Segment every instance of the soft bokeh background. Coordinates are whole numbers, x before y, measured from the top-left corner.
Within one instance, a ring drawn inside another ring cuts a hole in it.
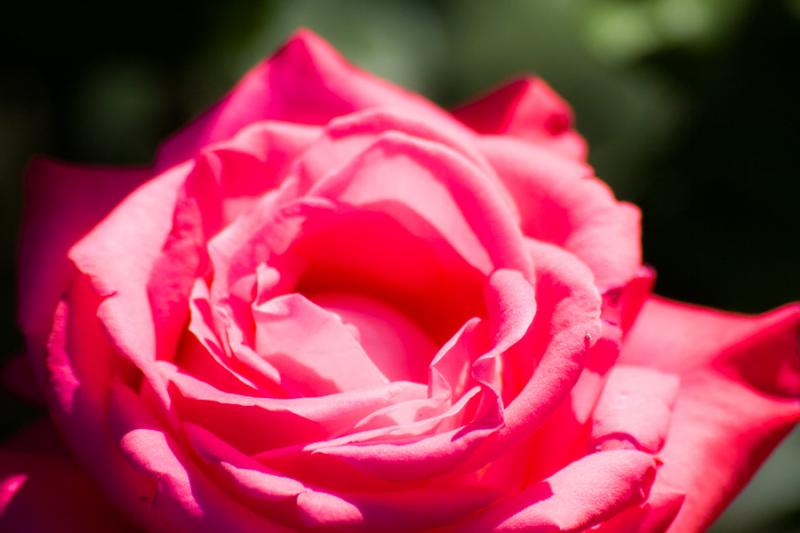
[[[455,105],[520,73],[538,72],[574,105],[579,128],[589,140],[591,162],[621,197],[643,208],[645,259],[659,271],[657,291],[664,295],[741,312],[758,312],[800,298],[800,0],[467,0],[343,1],[305,0],[187,3],[30,0],[4,6],[0,27],[0,219],[0,302],[0,353],[19,353],[22,342],[14,325],[15,275],[14,253],[21,201],[20,177],[31,153],[44,153],[72,161],[112,164],[147,164],[160,140],[222,95],[246,69],[272,51],[296,26],[308,26],[327,38],[356,64],[422,93],[444,106]],[[794,432],[718,524],[717,531],[800,531],[800,433]],[[5,394],[0,399],[0,436],[8,435],[38,413],[38,408]]]

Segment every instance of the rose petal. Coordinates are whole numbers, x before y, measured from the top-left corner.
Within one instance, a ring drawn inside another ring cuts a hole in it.
[[[70,251],[70,257],[77,267],[90,281],[95,292],[105,299],[100,303],[97,313],[119,350],[146,373],[148,364],[159,356],[158,349],[157,334],[159,324],[155,323],[147,288],[151,270],[160,257],[169,234],[178,193],[191,167],[191,163],[172,169],[146,183],[135,191]]]
[[[640,226],[640,212],[634,205],[616,201],[608,186],[592,176],[592,170],[588,165],[559,156],[534,145],[506,137],[488,136],[480,139],[479,146],[515,200],[520,213],[522,229],[527,236],[555,244],[575,254],[590,267],[602,292],[624,286],[637,275],[641,266]]]
[[[623,533],[638,532],[643,533],[667,531],[677,515],[683,503],[685,496],[677,493],[665,492],[658,492],[652,487],[647,500],[640,506],[627,509],[594,528],[592,533]]]
[[[299,155],[308,149],[321,134],[321,127],[274,121],[265,121],[252,124],[244,128],[231,139],[209,146],[204,151],[204,156],[213,158],[214,162],[212,168],[216,182],[219,184],[219,200],[222,204],[223,218],[226,224],[253,207],[257,199],[265,193],[277,187],[286,176],[292,164]]]
[[[77,459],[101,485],[106,493],[131,520],[142,526],[144,517],[140,512],[148,502],[139,497],[151,493],[150,482],[136,473],[120,453],[109,433],[105,418],[107,410],[108,388],[113,375],[125,376],[126,370],[115,353],[97,317],[99,299],[85,279],[78,278],[66,299],[59,303],[53,318],[53,328],[48,343],[46,355],[38,354],[32,359],[43,383],[48,383],[47,394],[51,412]]]
[[[446,527],[465,515],[488,504],[496,497],[496,493],[478,485],[423,487],[380,493],[330,493],[318,491],[309,491],[300,495],[297,503],[304,523],[307,527],[345,529],[349,531],[422,531],[441,526]]]
[[[314,295],[312,301],[327,310],[339,316],[347,327],[351,329],[362,347],[373,362],[390,381],[402,380],[424,382],[426,378],[428,364],[436,351],[436,346],[424,331],[407,316],[390,306],[375,299],[353,294],[328,292]]]
[[[148,507],[140,509],[140,520],[154,528],[164,530],[220,530],[285,532],[289,530],[253,513],[215,485],[195,464],[176,441],[162,429],[160,425],[144,407],[138,397],[125,386],[114,384],[111,388],[109,411],[109,421],[113,435],[117,440],[119,449],[141,474],[151,480],[150,491],[140,496],[148,502]],[[106,475],[114,476],[117,472],[111,471]]]
[[[486,185],[485,178],[471,163],[451,150],[439,144],[412,138],[404,134],[390,132],[383,135],[344,169],[319,182],[309,191],[309,195],[327,198],[346,204],[388,212],[416,231],[424,230],[416,216],[429,224],[457,250],[471,265],[487,274],[498,268],[518,269],[530,278],[531,267],[530,260],[525,253],[521,234],[505,208],[503,199],[496,190]]]
[[[668,431],[673,406],[680,384],[678,377],[674,374],[665,373],[654,369],[625,365],[616,365],[611,371],[603,391],[593,413],[591,435],[594,446],[604,449],[623,447],[631,447],[652,453],[658,452],[662,447]]]
[[[586,143],[582,137],[572,130],[572,112],[567,103],[542,79],[527,77],[512,82],[464,106],[453,111],[454,116],[481,134],[500,134],[509,135],[532,141],[565,155],[580,160],[585,160],[587,151]]]
[[[379,387],[362,389],[317,397],[293,398],[276,398],[256,397],[227,393],[214,388],[204,382],[181,373],[165,363],[161,369],[175,388],[176,399],[175,403],[181,420],[192,422],[214,432],[238,448],[249,453],[337,436],[350,429],[364,417],[377,410],[395,403],[423,397],[426,391],[424,385],[405,382],[398,382]],[[242,434],[241,427],[253,428]]]
[[[462,530],[478,532],[489,531],[503,532],[510,531],[584,531],[627,508],[639,504],[645,499],[656,473],[656,462],[650,454],[632,450],[615,450],[590,454],[568,465],[550,477],[525,489],[522,493],[490,508],[465,524]]]
[[[666,444],[659,455],[664,463],[654,487],[655,492],[671,491],[686,494],[686,499],[672,527],[674,531],[701,530],[708,526],[747,482],[764,459],[800,418],[800,360],[798,349],[798,333],[800,329],[800,306],[795,305],[755,317],[729,314],[667,301],[659,298],[650,298],[626,341],[621,357],[622,362],[651,367],[681,375],[681,384]]]
[[[511,391],[519,391],[505,408],[506,427],[501,431],[501,440],[514,441],[531,435],[569,393],[583,369],[587,353],[600,332],[601,325],[600,318],[601,302],[591,274],[583,263],[570,254],[552,245],[529,240],[528,248],[536,265],[536,296],[537,310],[533,325],[517,349],[506,356],[504,382]],[[526,353],[542,354],[535,360],[525,357]]]
[[[485,176],[486,185],[492,188],[503,197],[510,215],[518,220],[515,204],[491,167],[474,143],[474,136],[461,129],[441,128],[439,124],[433,124],[421,117],[390,108],[374,108],[335,118],[324,129],[324,134],[297,160],[292,173],[301,177],[301,187],[304,191],[308,186],[337,171],[360,153],[367,149],[378,137],[389,132],[402,133],[414,138],[440,144],[454,150],[478,167]]]
[[[253,316],[256,324],[255,347],[260,356],[275,367],[281,375],[282,386],[304,396],[318,396],[331,393],[388,384],[388,380],[368,356],[350,329],[346,327],[339,316],[316,305],[300,294],[292,293],[253,306]]]

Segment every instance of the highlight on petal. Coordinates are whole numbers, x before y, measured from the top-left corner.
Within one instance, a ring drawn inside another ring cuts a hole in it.
[[[260,355],[279,370],[286,386],[304,392],[304,396],[319,396],[336,392],[387,384],[388,380],[375,365],[352,332],[343,322],[339,316],[316,305],[301,295],[295,293],[274,298],[253,307],[254,319],[256,323],[255,348]]]
[[[506,427],[501,431],[505,438],[516,440],[535,432],[562,400],[566,398],[584,368],[585,358],[594,340],[599,337],[601,326],[600,315],[601,301],[590,272],[583,263],[570,254],[550,244],[529,240],[527,246],[536,267],[536,316],[527,336],[520,344],[528,350],[513,351],[505,357],[505,386],[518,392],[507,405],[505,412]],[[532,361],[528,353],[534,353],[538,356]]]
[[[560,531],[584,531],[630,507],[638,505],[645,500],[656,475],[657,463],[651,455],[635,450],[615,450],[590,454],[566,466],[548,478],[527,488],[517,495],[491,507],[463,526],[463,531],[477,532],[494,531],[498,532],[531,531],[553,532]]]
[[[174,168],[141,186],[122,203],[71,250],[69,256],[79,271],[89,279],[96,293],[105,298],[97,312],[117,344],[128,356],[139,364],[157,358],[159,345],[147,287],[151,270],[160,257],[172,227],[174,208],[180,190],[192,165],[188,163]]]
[[[532,141],[574,159],[585,160],[587,151],[586,141],[572,129],[573,113],[567,103],[545,82],[540,78],[528,77],[516,80],[468,104],[453,111],[454,116],[479,133],[489,135],[508,135]]]
[[[621,358],[622,363],[641,365],[679,374],[681,382],[666,442],[659,455],[664,464],[658,475],[653,491],[685,494],[685,500],[672,527],[675,531],[701,530],[708,526],[748,481],[770,452],[800,419],[800,306],[796,304],[761,315],[748,317],[672,302],[659,298],[651,298],[645,305],[624,346]]]
[[[231,529],[241,531],[289,532],[289,530],[248,509],[230,495],[223,492],[187,455],[181,444],[166,432],[133,392],[122,384],[114,384],[111,389],[108,423],[118,448],[139,474],[150,481],[150,492],[143,495],[149,504],[147,508],[139,511],[143,522],[159,529],[185,530],[195,528],[215,530]]]

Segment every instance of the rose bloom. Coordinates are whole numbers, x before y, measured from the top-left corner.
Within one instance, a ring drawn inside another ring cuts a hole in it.
[[[799,305],[756,316],[733,315],[651,296],[653,272],[641,263],[640,212],[617,199],[586,162],[586,143],[572,128],[569,107],[541,79],[522,79],[452,112],[352,67],[316,35],[302,30],[272,57],[254,68],[223,100],[162,146],[151,168],[115,170],[35,160],[29,171],[20,260],[20,317],[32,366],[55,425],[43,421],[7,442],[0,456],[0,527],[14,531],[98,531],[142,528],[155,531],[700,531],[715,519],[800,417]]]

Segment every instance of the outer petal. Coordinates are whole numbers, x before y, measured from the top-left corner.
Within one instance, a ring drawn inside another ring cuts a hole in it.
[[[53,311],[61,294],[67,287],[74,271],[67,258],[68,249],[88,232],[124,197],[150,175],[147,169],[109,169],[74,166],[44,159],[34,159],[30,165],[25,180],[25,203],[19,253],[19,294],[24,296],[19,303],[19,317],[23,332],[30,338],[43,343],[49,331]]]
[[[263,120],[270,119],[307,124],[324,124],[337,116],[372,107],[393,107],[403,109],[410,114],[429,118],[446,128],[458,128],[459,124],[428,101],[349,65],[329,44],[308,30],[299,30],[275,55],[253,68],[223,100],[205,113],[187,128],[177,134],[163,145],[156,164],[161,168],[177,163],[191,156],[205,145],[230,138],[246,125]]]
[[[617,201],[608,186],[593,176],[593,171],[588,165],[562,157],[536,145],[501,136],[487,136],[480,139],[479,147],[510,192],[520,212],[521,226],[527,236],[555,244],[577,255],[593,271],[598,287],[603,291],[622,288],[638,275],[641,265],[640,212],[634,205]]]
[[[166,344],[157,342],[161,336],[151,302],[147,289],[151,271],[161,255],[172,229],[175,206],[192,165],[188,163],[168,171],[149,181],[135,191],[71,250],[69,256],[80,272],[86,276],[96,293],[102,298],[97,314],[121,351],[138,365],[143,366],[155,359],[159,350]],[[168,284],[161,287],[163,293]]]
[[[149,528],[161,531],[194,531],[198,530],[219,531],[227,530],[247,532],[285,533],[289,530],[253,513],[223,491],[201,471],[176,440],[163,430],[132,391],[123,385],[115,384],[111,390],[109,410],[109,425],[119,448],[136,469],[151,480],[150,491],[140,494],[140,499],[149,503],[149,508],[141,510],[144,522],[149,524]]]
[[[51,424],[43,420],[33,425],[3,444],[0,450],[0,531],[44,531],[56,533],[91,531],[135,531],[134,527],[107,504],[103,495],[91,479],[72,461]]]
[[[586,141],[572,129],[572,112],[567,103],[542,79],[527,77],[512,82],[484,96],[473,102],[453,111],[455,117],[481,134],[505,134],[536,142],[562,154],[580,160],[585,160],[587,151]]]
[[[666,443],[659,456],[664,462],[653,490],[656,495],[671,492],[685,493],[686,499],[672,527],[673,531],[699,531],[709,525],[747,482],[764,459],[800,418],[800,361],[797,336],[800,332],[800,305],[795,304],[757,317],[733,315],[652,298],[645,306],[624,347],[621,357],[623,362],[650,366],[681,375],[681,385]]]
[[[591,454],[567,466],[552,476],[527,488],[516,497],[491,508],[459,531],[534,532],[583,531],[631,506],[638,504],[644,500],[655,475],[656,463],[651,455],[633,450],[616,450]]]

